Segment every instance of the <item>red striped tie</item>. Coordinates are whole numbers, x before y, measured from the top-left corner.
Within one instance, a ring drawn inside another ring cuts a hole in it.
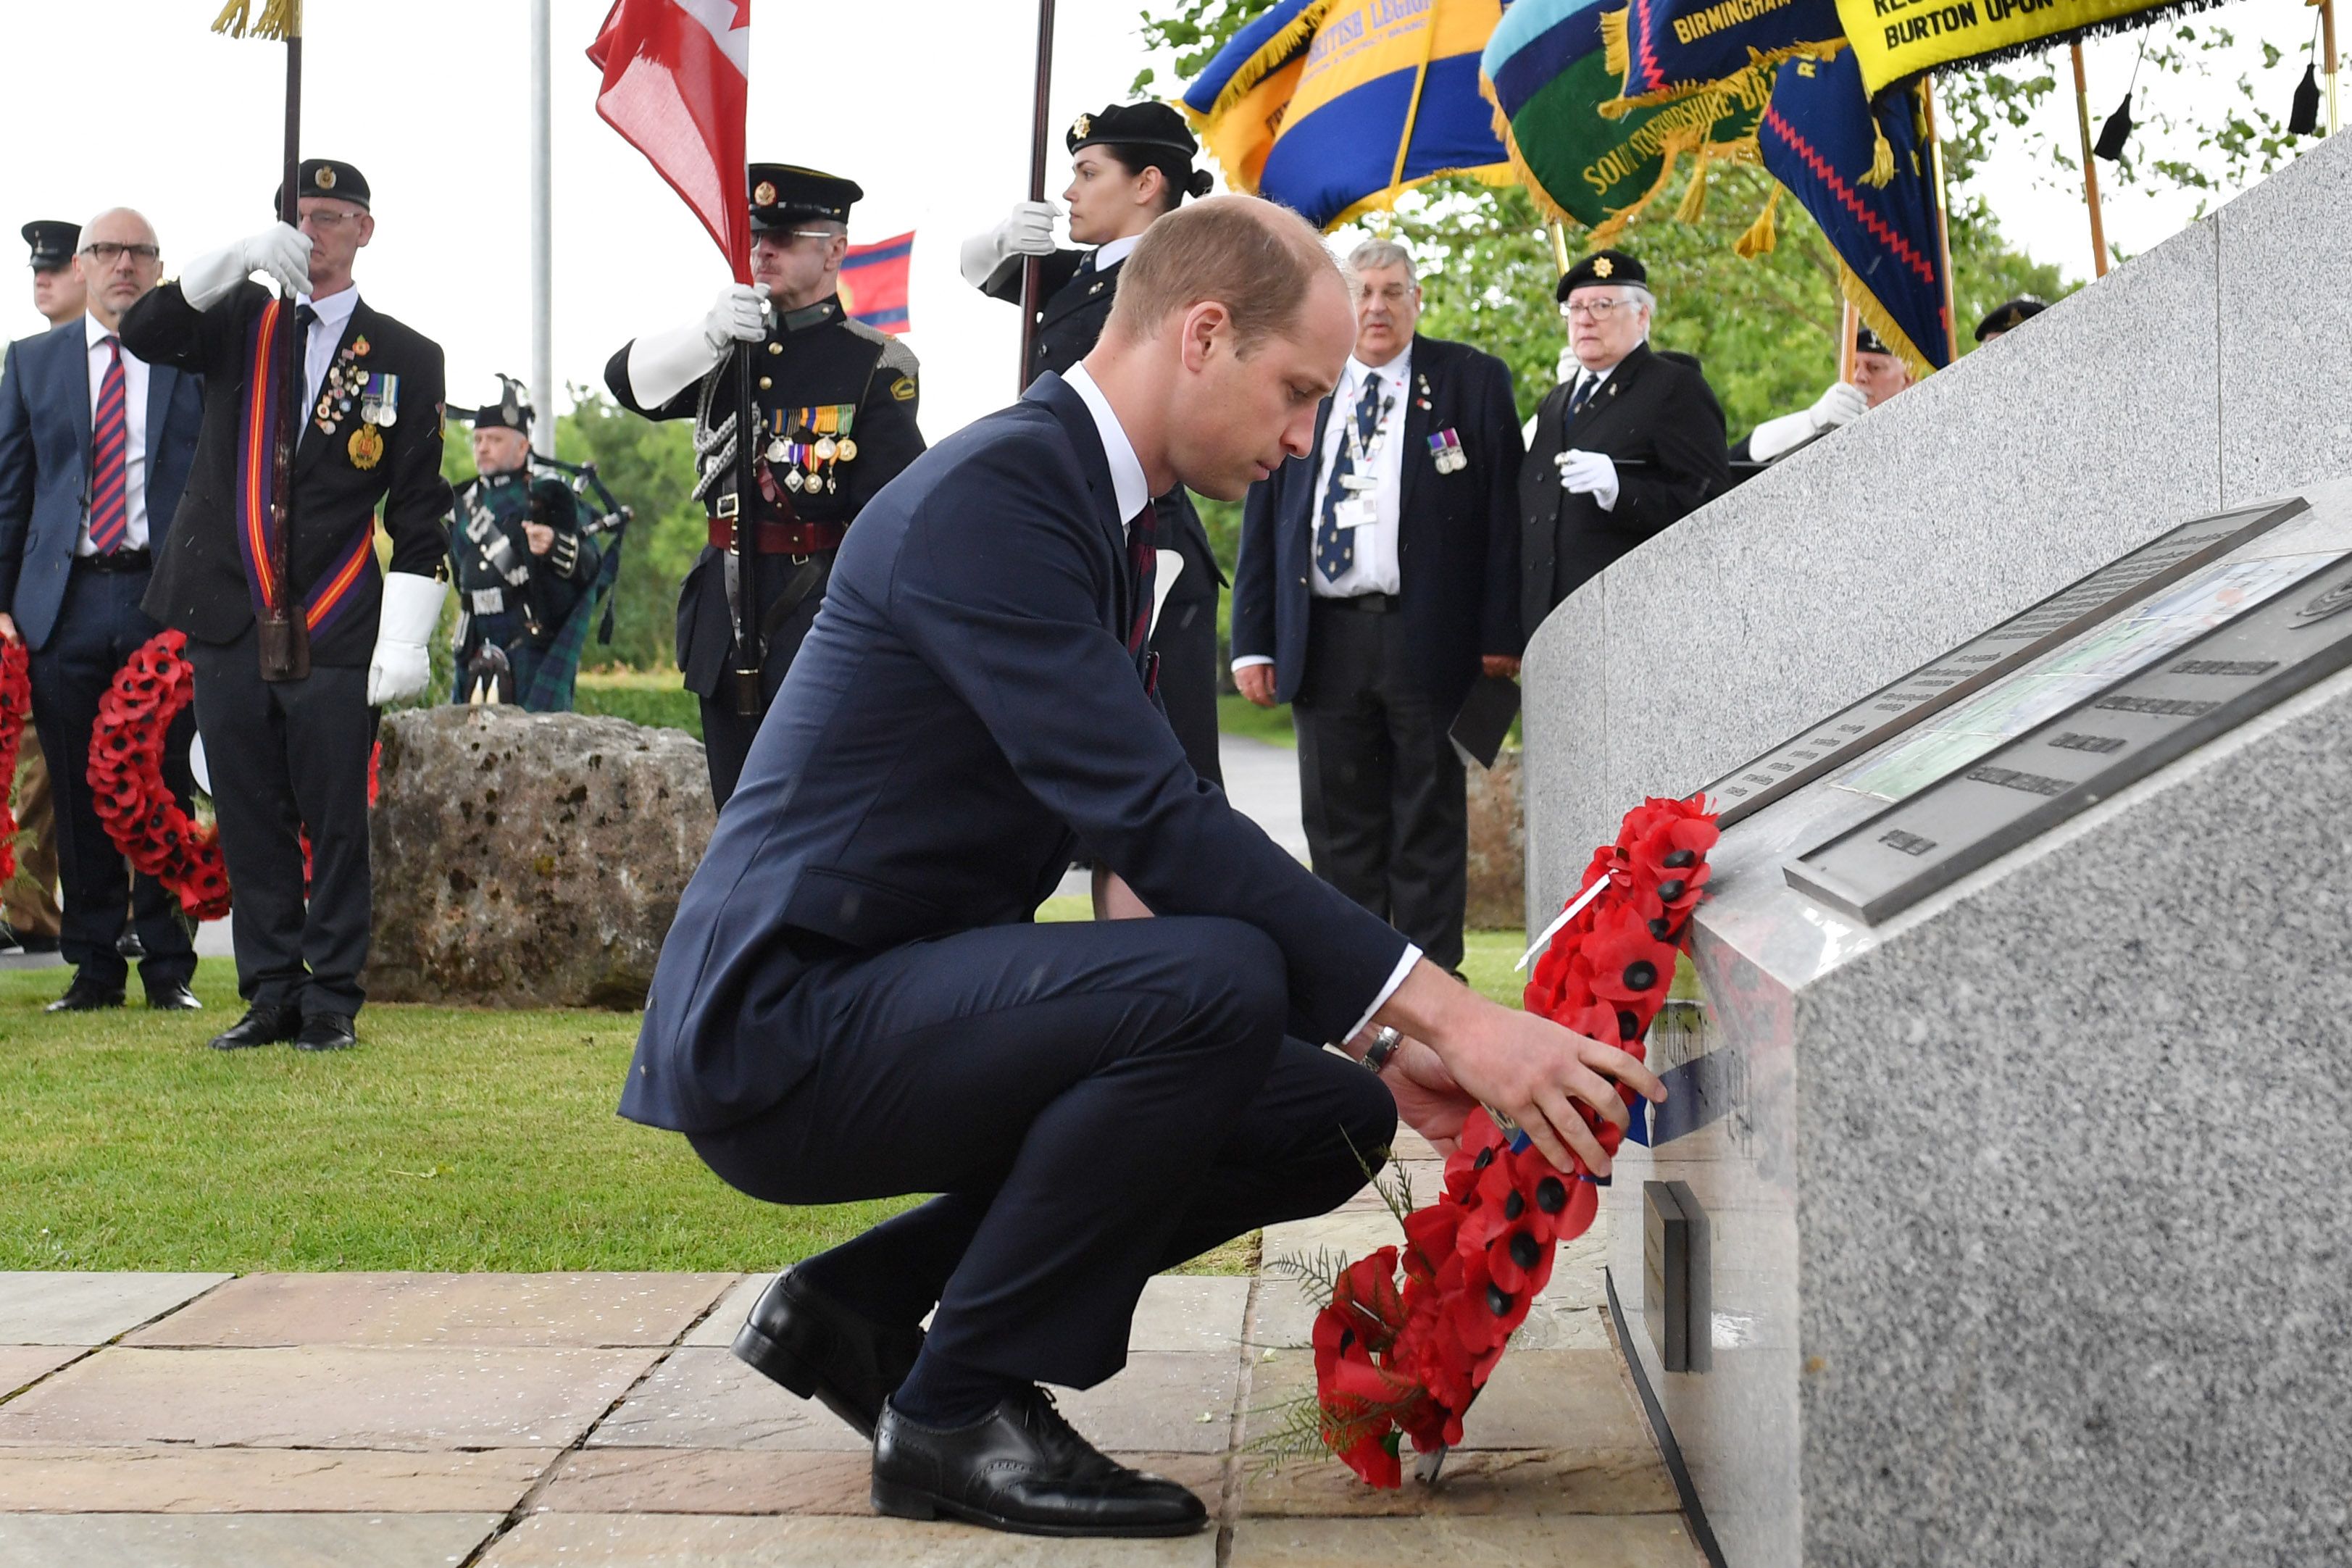
[[[1135,609],[1127,645],[1130,655],[1140,655],[1150,629],[1156,573],[1156,503],[1149,502],[1129,524],[1130,570],[1135,587]]]
[[[111,357],[101,382],[93,426],[89,537],[96,553],[110,553],[121,547],[127,534],[127,423],[125,410],[125,377],[118,338],[109,333],[103,341]]]

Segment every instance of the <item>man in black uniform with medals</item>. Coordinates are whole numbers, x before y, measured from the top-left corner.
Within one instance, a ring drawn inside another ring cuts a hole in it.
[[[501,376],[501,395],[473,415],[472,446],[478,477],[457,490],[450,518],[450,543],[460,610],[452,700],[466,702],[478,682],[471,666],[486,648],[499,648],[513,677],[514,700],[530,712],[571,710],[573,665],[551,666],[549,651],[582,597],[593,584],[600,563],[599,552],[580,531],[575,497],[562,479],[530,468],[531,409],[513,379]]]
[[[121,321],[122,345],[144,360],[205,375],[205,411],[193,471],[142,604],[149,616],[185,633],[220,837],[236,904],[233,935],[245,1017],[211,1042],[224,1050],[287,1040],[312,1051],[352,1047],[371,931],[368,780],[378,707],[422,692],[430,679],[426,644],[442,609],[450,489],[441,476],[444,357],[439,345],[361,300],[352,278],[356,254],[374,234],[368,184],[350,163],[311,158],[298,164],[298,228],[282,224],[197,260],[132,306]],[[308,629],[308,673],[264,664],[259,623],[273,605],[302,616]],[[299,433],[290,468],[289,540],[281,540],[271,499],[278,410],[295,397]],[[388,573],[377,565],[377,509],[392,542]],[[264,271],[294,295],[283,301],[247,276]],[[311,848],[308,897],[301,835]]]
[[[865,503],[925,449],[918,424],[918,361],[902,341],[849,319],[837,295],[850,207],[864,193],[854,182],[797,166],[755,163],[749,168],[753,284],[727,287],[702,319],[626,343],[608,363],[605,382],[619,404],[649,419],[693,418],[699,475],[695,493],[709,510],[709,545],[683,583],[677,622],[677,657],[688,688],[699,696],[712,795],[722,808],[731,795],[761,717],[740,714],[730,684],[737,609],[761,646],[761,711],[775,694],[818,610],[837,546]],[[735,491],[743,414],[737,407],[735,342],[755,344],[755,495],[746,508]],[[753,561],[757,605],[740,605],[730,545],[740,523],[757,523],[743,550]]]
[[[1208,172],[1192,167],[1198,145],[1178,110],[1161,102],[1114,106],[1077,118],[1065,137],[1073,159],[1071,185],[1066,190],[1071,239],[1093,250],[1055,248],[1051,236],[1055,209],[1046,202],[1020,202],[999,226],[965,241],[959,260],[964,279],[992,297],[1020,304],[1024,257],[1041,257],[1044,305],[1038,315],[1033,363],[1025,368],[1024,382],[1045,371],[1064,374],[1092,350],[1112,310],[1120,267],[1150,225],[1190,196],[1206,195],[1213,184]],[[1219,592],[1226,584],[1190,498],[1181,489],[1156,499],[1158,538],[1183,560],[1154,626],[1150,647],[1160,656],[1159,691],[1170,721],[1196,773],[1219,784],[1216,626]]]

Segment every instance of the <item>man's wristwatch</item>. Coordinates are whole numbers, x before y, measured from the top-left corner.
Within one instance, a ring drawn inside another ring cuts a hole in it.
[[[1375,1032],[1373,1041],[1361,1060],[1367,1070],[1379,1074],[1399,1047],[1402,1037],[1400,1030],[1392,1026],[1381,1026]]]

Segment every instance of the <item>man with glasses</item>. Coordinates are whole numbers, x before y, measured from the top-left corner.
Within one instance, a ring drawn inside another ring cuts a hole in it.
[[[605,383],[621,405],[652,420],[695,418],[698,476],[694,493],[709,512],[708,545],[681,585],[675,657],[700,704],[711,788],[720,807],[731,795],[761,718],[740,713],[732,681],[737,613],[761,647],[761,710],[772,700],[821,605],[837,547],[865,503],[925,449],[917,422],[919,365],[905,342],[849,318],[837,294],[850,207],[864,193],[854,182],[802,167],[763,163],[748,168],[753,284],[727,286],[704,315],[677,328],[632,340],[608,362]],[[748,344],[754,366],[752,430],[738,405],[737,343]],[[753,528],[743,547],[756,593],[745,599],[730,546],[739,526]],[[738,441],[751,440],[756,495],[737,495]]]
[[[378,706],[421,692],[430,677],[426,643],[442,610],[450,488],[441,475],[445,359],[440,346],[361,300],[352,277],[356,258],[376,232],[367,181],[351,163],[310,158],[297,165],[298,228],[283,224],[198,259],[142,300],[122,323],[126,347],[205,378],[206,416],[194,479],[144,602],[151,616],[186,633],[218,826],[236,905],[233,936],[246,1016],[210,1043],[224,1050],[289,1040],[303,1050],[352,1047],[371,929],[368,776]],[[295,398],[300,437],[292,457],[288,579],[275,583],[272,507],[276,410]],[[276,602],[309,624],[309,670],[292,679],[263,668],[257,613]],[[377,510],[391,543],[388,571],[380,570],[375,544]],[[248,275],[261,270],[293,296],[290,310]],[[310,843],[307,899],[302,833]]]
[[[151,1008],[197,1009],[189,984],[197,963],[175,896],[131,868],[100,823],[88,780],[89,744],[102,699],[131,654],[162,629],[141,607],[154,554],[163,547],[194,458],[204,413],[201,378],[130,353],[119,333],[123,313],[156,287],[163,268],[154,231],[139,213],[121,207],[101,213],[80,229],[73,270],[87,312],[9,349],[0,388],[0,640],[28,647],[35,722],[45,755],[54,760],[58,862],[64,894],[61,949],[75,975],[51,1013],[121,1007],[129,967],[119,946],[129,924],[141,938],[141,976]],[[192,725],[184,717],[170,730],[162,761],[165,779],[184,806],[193,794],[187,759]]]
[[[1579,369],[1541,403],[1518,481],[1523,560],[1522,620],[1529,641],[1550,609],[1620,556],[1729,488],[1724,414],[1699,372],[1652,351],[1648,340],[1654,305],[1641,262],[1621,251],[1605,248],[1581,259],[1564,275],[1556,289]]]

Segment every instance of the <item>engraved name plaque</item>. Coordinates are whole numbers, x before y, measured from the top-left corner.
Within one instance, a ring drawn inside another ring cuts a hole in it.
[[[1883,921],[2304,689],[2352,664],[2352,557],[2320,562],[2299,581],[2147,668],[2104,688],[2071,708],[1786,865],[1788,884],[1822,905],[1870,924]]]
[[[1718,803],[1719,825],[1726,827],[1988,685],[2129,604],[2154,594],[2306,510],[2306,502],[2296,500],[2227,511],[2179,525],[1706,786],[1705,793]]]

